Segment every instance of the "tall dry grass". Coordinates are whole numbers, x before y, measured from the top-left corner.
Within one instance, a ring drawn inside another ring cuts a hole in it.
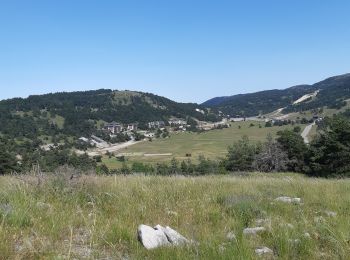
[[[274,255],[269,258],[288,259],[347,259],[350,254],[350,220],[349,216],[350,204],[350,180],[334,180],[314,179],[292,174],[282,174],[266,175],[254,174],[243,177],[226,176],[186,177],[179,176],[169,177],[147,176],[105,176],[83,175],[66,169],[54,174],[39,177],[30,175],[20,177],[0,176],[0,245],[1,259],[194,259],[256,259],[254,248],[264,245],[274,250]],[[136,231],[139,224],[154,225],[158,224],[171,226],[188,238],[199,243],[189,247],[165,248],[149,251],[145,250],[137,240]],[[256,236],[248,237],[242,235],[243,228],[257,225],[256,220],[265,220],[266,231]],[[282,195],[300,197],[303,203],[299,205],[287,204],[275,202],[275,198]],[[236,234],[236,240],[230,241],[225,237],[230,230]],[[333,211],[338,214],[334,217],[327,215],[326,211]],[[304,236],[307,232],[311,237]]]

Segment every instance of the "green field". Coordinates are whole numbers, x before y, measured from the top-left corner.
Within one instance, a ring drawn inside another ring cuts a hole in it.
[[[189,177],[175,176],[171,177],[119,176],[102,177],[91,175],[71,179],[71,170],[66,169],[40,179],[33,176],[18,178],[7,176],[0,177],[0,245],[1,259],[247,259],[256,259],[255,248],[265,245],[274,251],[273,259],[348,259],[350,252],[350,223],[348,214],[350,202],[350,180],[335,180],[313,179],[294,174],[252,174],[245,177],[223,176]],[[136,233],[139,224],[153,225],[168,225],[177,230],[186,237],[199,242],[191,246],[164,248],[148,251],[138,242]],[[241,233],[245,227],[265,226],[265,231],[255,236],[246,236]],[[301,197],[302,204],[289,204],[274,201],[277,196]],[[226,239],[227,232],[232,232],[237,236],[232,242]],[[326,211],[333,211],[337,215],[329,216]],[[257,225],[257,221],[265,223]]]
[[[156,139],[151,142],[143,142],[119,151],[119,153],[126,153],[134,156],[127,156],[129,161],[130,162],[135,161],[150,162],[152,163],[157,162],[168,161],[174,157],[179,160],[183,160],[187,159],[186,155],[187,153],[191,154],[192,160],[196,160],[200,154],[208,158],[215,159],[225,156],[228,146],[233,144],[237,140],[241,139],[244,135],[248,136],[250,140],[256,142],[261,141],[261,142],[265,141],[268,134],[275,136],[278,131],[285,129],[291,129],[295,126],[288,125],[279,127],[279,126],[266,128],[264,122],[254,122],[250,121],[248,122],[233,122],[230,128],[218,130],[213,130],[201,133],[192,133],[188,132],[182,133],[172,133],[170,138],[162,139]],[[114,158],[110,159],[106,157],[102,160],[108,167],[113,168],[118,167],[122,164]],[[173,155],[161,156],[142,156],[145,154],[166,154],[170,153]],[[258,128],[260,123],[263,128]],[[302,130],[306,125],[301,125]],[[253,122],[254,126],[250,126]]]

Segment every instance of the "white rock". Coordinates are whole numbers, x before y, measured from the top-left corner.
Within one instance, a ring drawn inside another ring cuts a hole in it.
[[[281,196],[283,197],[279,197],[274,200],[277,201],[288,203],[292,203],[299,204],[301,203],[301,198],[293,198],[285,196]]]
[[[146,249],[154,249],[162,246],[166,246],[170,245],[170,243],[167,238],[167,237],[162,230],[158,230],[146,225],[140,225],[138,228],[138,238],[143,245]]]
[[[256,234],[264,231],[267,229],[264,227],[256,227],[252,228],[245,228],[243,231],[244,234],[249,235],[256,235]]]
[[[160,230],[165,234],[167,238],[170,243],[176,246],[183,245],[189,243],[189,240],[187,239],[179,233],[168,226],[165,227],[165,228],[159,225],[158,225],[153,229]]]
[[[220,253],[224,253],[225,249],[226,251],[226,246],[225,248],[226,244],[224,243],[219,246],[219,251]]]
[[[229,234],[228,232],[226,236],[227,240],[229,240],[231,241],[236,240],[236,237],[234,233],[233,232],[229,232]]]
[[[304,235],[304,237],[309,239],[310,237],[311,239],[311,235],[307,232],[305,232]]]
[[[286,226],[287,228],[294,229],[294,225],[290,223],[287,223]]]
[[[271,248],[265,247],[259,247],[261,248],[256,248],[255,251],[256,254],[260,256],[267,254],[273,254],[273,250],[269,249]]]
[[[327,216],[330,217],[336,217],[337,215],[337,213],[336,212],[325,210],[327,211],[324,211]]]

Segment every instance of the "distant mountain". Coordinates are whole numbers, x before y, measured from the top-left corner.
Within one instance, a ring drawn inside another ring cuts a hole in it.
[[[284,108],[283,113],[302,111],[323,107],[325,106],[331,108],[340,108],[346,104],[345,100],[350,99],[350,73],[338,76],[332,77],[312,85],[300,85],[281,90],[269,90],[246,94],[235,95],[227,97],[217,97],[207,101],[202,104],[204,106],[215,108],[226,114],[233,116],[255,116],[261,114],[266,114],[274,111],[280,108]],[[294,102],[305,95],[315,92],[315,91],[319,91],[315,97],[307,99],[305,101],[294,104]]]
[[[206,101],[201,105],[208,107],[213,107],[218,106],[224,102],[225,100],[230,99],[230,96],[224,96],[222,97],[216,97]]]
[[[130,91],[114,91],[106,89],[100,89],[102,90],[65,93],[67,92],[30,96],[27,98],[17,98],[0,101],[0,135],[8,135],[15,138],[20,137],[35,138],[39,136],[51,136],[55,135],[74,136],[86,136],[95,132],[103,122],[108,122],[115,121],[123,123],[127,123],[138,122],[141,127],[146,125],[146,122],[162,120],[166,121],[171,117],[177,117],[185,119],[189,117],[201,120],[210,120],[215,121],[219,119],[202,106],[190,103],[178,103],[166,98],[149,93]]]

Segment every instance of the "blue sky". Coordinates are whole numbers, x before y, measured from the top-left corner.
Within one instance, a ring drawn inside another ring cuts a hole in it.
[[[0,99],[61,91],[72,91],[104,88],[136,90],[150,92],[183,102],[201,102],[213,97],[276,88],[285,88],[296,84],[313,83],[330,76],[349,72],[350,50],[350,1],[304,0],[248,0],[242,1],[198,0],[145,0],[141,1],[127,0],[42,0],[0,0]]]

